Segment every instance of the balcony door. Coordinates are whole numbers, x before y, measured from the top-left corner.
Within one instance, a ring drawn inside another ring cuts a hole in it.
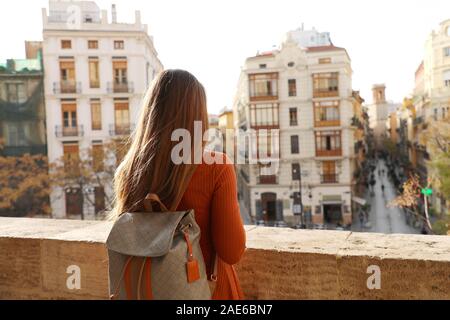
[[[60,87],[61,93],[75,93],[76,91],[76,79],[75,62],[73,61],[60,61]]]
[[[335,183],[337,182],[336,169],[336,162],[334,161],[324,161],[322,164],[323,176],[323,180],[322,178],[323,183]]]
[[[77,113],[77,106],[74,102],[69,104],[62,104],[62,116],[63,132],[64,136],[72,136],[77,135],[78,128]]]
[[[125,135],[129,134],[130,130],[130,115],[129,106],[128,102],[116,102],[115,105],[115,128],[116,134],[121,135],[125,134]]]
[[[78,216],[82,215],[83,211],[83,196],[81,190],[78,188],[68,191],[66,191],[66,215],[69,216]]]
[[[263,193],[261,197],[263,216],[265,221],[269,223],[277,220],[277,195],[274,193]]]
[[[127,61],[125,60],[120,60],[118,61],[113,61],[113,67],[114,83],[115,85],[126,84],[127,82]]]
[[[76,78],[75,67],[74,61],[61,61],[60,64],[61,77],[61,81],[63,82],[68,81],[66,82],[72,81],[74,82]]]

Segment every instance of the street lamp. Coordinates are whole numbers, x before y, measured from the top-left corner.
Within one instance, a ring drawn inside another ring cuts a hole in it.
[[[294,177],[297,177],[297,179],[299,183],[299,189],[298,196],[296,197],[294,192],[294,203],[293,210],[294,216],[300,216],[300,224],[299,224],[294,228],[301,229],[306,229],[306,226],[304,220],[304,211],[302,199],[302,175],[301,168],[299,165],[299,168],[293,169]]]

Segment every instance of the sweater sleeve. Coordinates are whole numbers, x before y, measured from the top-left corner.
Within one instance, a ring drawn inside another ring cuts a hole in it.
[[[237,194],[237,181],[235,171],[233,165],[225,164],[227,165],[217,165],[216,168],[214,193],[212,200],[212,213],[211,230],[214,246],[219,257],[225,262],[231,265],[237,264],[240,260],[245,250],[246,240],[246,236],[240,212]]]

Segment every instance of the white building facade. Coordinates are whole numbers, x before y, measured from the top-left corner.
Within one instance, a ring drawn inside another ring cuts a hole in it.
[[[242,146],[238,141],[238,148],[241,156],[250,162],[236,165],[241,200],[258,223],[272,225],[297,224],[301,218],[303,225],[310,226],[324,224],[338,226],[350,225],[352,221],[352,188],[354,184],[355,133],[354,112],[355,93],[352,89],[352,72],[350,59],[345,49],[330,45],[302,48],[294,38],[288,37],[279,50],[249,58],[243,67],[234,104],[235,128],[247,133],[252,132],[257,133],[263,130],[272,130],[271,138],[252,139],[249,145],[257,146],[252,149],[248,146],[242,150]],[[267,173],[265,159],[279,168],[275,173]],[[303,211],[303,217],[294,217]],[[251,163],[256,159],[258,163]]]
[[[148,34],[147,26],[141,23],[140,11],[136,11],[135,22],[130,24],[118,23],[116,10],[114,5],[109,20],[107,10],[100,10],[95,2],[87,1],[50,1],[49,10],[43,9],[43,55],[45,75],[45,91],[48,151],[49,162],[53,163],[64,156],[79,155],[82,149],[100,147],[113,139],[129,136],[136,123],[144,94],[152,80],[163,68],[153,44],[153,40]],[[53,189],[51,200],[53,218],[67,218],[79,216],[81,210],[86,218],[95,218],[97,209],[83,200],[84,206],[79,207],[80,197],[85,196],[85,191]],[[101,197],[104,190],[91,191],[93,197]]]
[[[413,133],[412,145],[410,149],[410,157],[416,169],[425,183],[428,173],[427,162],[429,159],[426,142],[420,135],[426,130],[428,124],[435,122],[444,121],[448,122],[450,113],[450,19],[440,23],[439,27],[430,34],[425,43],[424,50],[424,57],[423,61],[416,72],[416,83],[413,94],[414,114],[414,119],[411,130]],[[435,192],[430,200],[431,205],[437,213],[449,214],[450,210],[450,202],[437,192]]]

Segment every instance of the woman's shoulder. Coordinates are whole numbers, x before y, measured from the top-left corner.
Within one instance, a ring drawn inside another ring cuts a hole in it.
[[[234,166],[232,160],[225,154],[220,152],[212,151],[205,151],[202,164],[204,168],[214,172],[216,177],[220,175],[222,172],[227,171],[234,170]]]

